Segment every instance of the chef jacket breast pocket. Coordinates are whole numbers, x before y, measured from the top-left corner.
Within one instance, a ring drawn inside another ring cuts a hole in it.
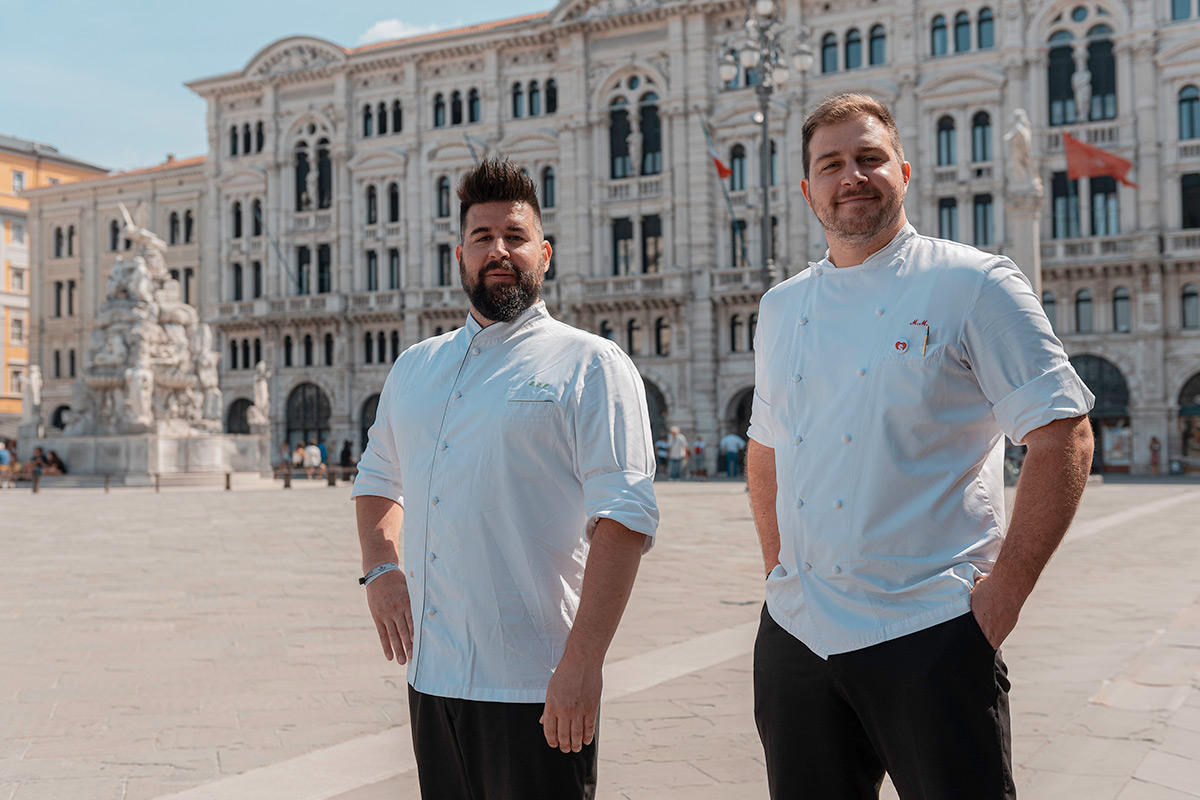
[[[503,414],[506,421],[534,423],[549,420],[556,415],[558,405],[554,398],[546,396],[540,396],[517,395],[507,397]]]

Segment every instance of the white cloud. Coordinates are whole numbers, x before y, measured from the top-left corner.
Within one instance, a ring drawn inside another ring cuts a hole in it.
[[[438,24],[420,25],[406,22],[399,19],[393,18],[376,22],[365,31],[358,39],[358,45],[410,37],[434,32],[445,28],[448,26]]]

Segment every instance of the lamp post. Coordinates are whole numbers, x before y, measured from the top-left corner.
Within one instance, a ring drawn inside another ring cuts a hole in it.
[[[790,78],[789,59],[796,70],[803,74],[812,66],[814,58],[811,48],[807,44],[809,33],[806,27],[784,27],[777,0],[748,0],[743,31],[723,43],[718,72],[719,79],[726,85],[736,79],[740,69],[745,70],[748,81],[751,74],[757,78],[756,89],[760,109],[754,116],[754,121],[761,126],[762,140],[760,151],[760,181],[762,193],[762,278],[765,292],[774,284],[776,273],[772,249],[772,226],[770,210],[770,164],[769,107],[772,94]]]

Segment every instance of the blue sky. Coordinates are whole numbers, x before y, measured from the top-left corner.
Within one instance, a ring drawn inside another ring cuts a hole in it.
[[[347,47],[399,36],[549,10],[557,0],[453,0],[446,2],[351,0],[338,5],[312,0],[211,0],[201,3],[119,0],[3,0],[0,27],[5,45],[0,50],[0,133],[52,144],[65,154],[114,169],[130,169],[162,162],[168,152],[182,158],[205,153],[205,103],[184,86],[183,82],[241,69],[258,50],[275,40],[294,34],[315,35]]]

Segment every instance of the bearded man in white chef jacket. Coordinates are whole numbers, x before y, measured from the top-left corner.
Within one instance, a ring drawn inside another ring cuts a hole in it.
[[[535,184],[512,162],[488,160],[464,176],[459,185],[461,241],[456,253],[471,310],[462,328],[418,343],[402,353],[388,376],[354,487],[367,601],[385,656],[407,666],[410,717],[423,799],[590,798],[595,795],[597,727],[604,657],[623,612],[643,553],[652,546],[659,518],[652,484],[655,466],[643,384],[632,362],[614,343],[553,320],[539,294],[553,251],[543,235]]]
[[[756,337],[756,381],[748,453],[748,482],[767,575],[765,603],[755,650],[755,708],[772,798],[876,799],[886,770],[904,800],[989,800],[1013,797],[1007,669],[999,652],[1036,580],[1070,524],[1085,484],[1093,449],[1087,414],[1095,399],[1072,368],[1028,281],[1010,259],[919,234],[907,222],[903,204],[910,173],[891,111],[873,98],[853,94],[832,96],[810,113],[803,127],[804,194],[827,236],[828,255],[763,296]],[[1004,435],[1028,446],[1011,520],[1006,521],[1003,476]]]

